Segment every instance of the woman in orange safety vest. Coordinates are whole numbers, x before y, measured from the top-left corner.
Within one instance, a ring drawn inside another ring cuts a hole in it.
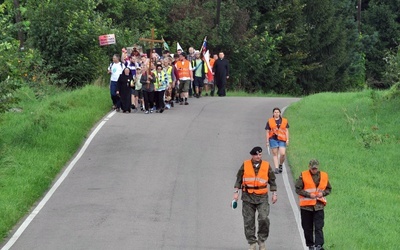
[[[282,173],[283,169],[283,164],[285,160],[286,150],[286,146],[289,145],[289,125],[287,119],[281,117],[281,110],[278,108],[273,108],[273,115],[268,121],[265,128],[266,132],[266,146],[271,148],[275,169],[275,174]],[[279,162],[279,166],[278,163],[278,152],[280,156]]]

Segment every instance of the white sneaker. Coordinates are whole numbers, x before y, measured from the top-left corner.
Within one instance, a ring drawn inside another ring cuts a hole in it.
[[[259,250],[266,250],[266,247],[265,242],[259,242]]]
[[[250,244],[249,249],[250,250],[256,250],[256,243],[252,243],[254,244]]]

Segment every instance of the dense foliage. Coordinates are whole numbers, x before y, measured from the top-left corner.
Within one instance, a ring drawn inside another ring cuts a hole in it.
[[[63,86],[77,87],[99,78],[113,53],[118,53],[122,47],[139,44],[145,47],[150,45],[139,41],[139,37],[149,37],[151,28],[155,28],[157,38],[164,37],[174,54],[177,41],[186,51],[191,45],[199,50],[204,36],[208,36],[209,48],[213,54],[223,50],[231,65],[231,75],[228,88],[254,92],[258,91],[300,95],[328,91],[347,91],[366,87],[387,88],[398,82],[398,38],[400,34],[400,7],[397,0],[384,1],[378,0],[293,0],[287,1],[265,0],[151,0],[147,1],[133,0],[84,0],[80,1],[66,0],[41,1],[37,0],[5,0],[0,6],[0,26],[2,35],[0,39],[0,56],[5,66],[0,69],[0,82],[1,103],[16,84],[30,84],[43,81]],[[103,47],[98,45],[98,35],[116,33],[117,44]],[[357,13],[359,1],[361,4],[360,26]],[[219,17],[216,10],[218,2],[222,3]],[[22,64],[20,58],[28,58]]]

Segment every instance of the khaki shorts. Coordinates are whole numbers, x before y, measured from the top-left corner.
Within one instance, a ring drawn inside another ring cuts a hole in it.
[[[179,80],[180,84],[179,85],[179,93],[186,92],[190,91],[189,90],[190,84],[191,84],[191,80]]]

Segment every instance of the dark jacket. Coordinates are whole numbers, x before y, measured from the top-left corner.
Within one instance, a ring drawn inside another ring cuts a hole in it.
[[[154,84],[156,80],[154,73],[151,73],[153,78],[150,82],[150,84],[147,84],[147,76],[148,72],[146,71],[145,73],[144,71],[141,77],[140,81],[142,84],[143,85],[142,88],[143,91],[150,92],[154,91]]]

